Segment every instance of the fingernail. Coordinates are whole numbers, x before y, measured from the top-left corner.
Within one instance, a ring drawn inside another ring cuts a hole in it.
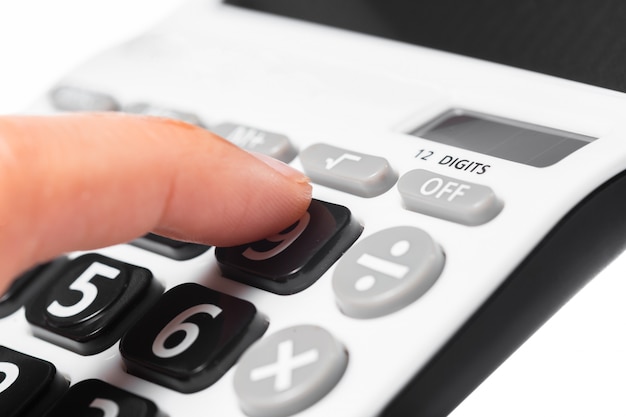
[[[306,175],[287,164],[281,161],[264,154],[253,152],[251,154],[268,165],[270,167],[284,176],[301,183],[309,183],[310,179]]]

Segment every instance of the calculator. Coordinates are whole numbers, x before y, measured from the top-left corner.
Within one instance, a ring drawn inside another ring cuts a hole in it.
[[[359,2],[244,1],[186,0],[179,9],[146,33],[96,55],[62,79],[27,111],[46,114],[79,111],[114,111],[174,118],[207,128],[245,149],[274,157],[307,173],[314,185],[312,202],[302,219],[276,235],[235,247],[207,247],[151,234],[117,245],[88,252],[69,253],[24,272],[0,299],[0,414],[10,417],[88,415],[109,417],[292,416],[446,416],[560,307],[623,250],[626,239],[626,101],[615,78],[586,79],[587,74],[537,72],[534,67],[459,55],[457,50],[401,39],[371,17],[385,12],[372,6],[353,14]],[[390,11],[401,3],[388,1]]]

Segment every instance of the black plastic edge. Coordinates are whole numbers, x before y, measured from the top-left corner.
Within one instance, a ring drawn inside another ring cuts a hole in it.
[[[202,254],[208,250],[210,246],[193,243],[183,242],[178,241],[151,233],[145,235],[127,243],[141,249],[179,261],[183,261],[192,259]]]
[[[6,317],[14,313],[27,304],[33,299],[56,278],[58,272],[67,264],[68,260],[67,256],[62,256],[50,261],[35,266],[18,276],[4,294],[0,294],[0,318]]]
[[[498,0],[422,0],[418,1],[396,0],[224,0],[228,4],[336,27],[459,54],[623,92],[626,92],[626,38],[622,35],[626,15],[626,3],[620,0],[600,0],[577,2],[566,0],[505,2]]]
[[[19,415],[19,417],[39,417],[47,415],[47,411],[51,410],[51,407],[61,400],[68,390],[70,385],[70,381],[60,374],[54,365],[47,361],[37,358],[38,359],[49,363],[54,370],[54,375],[44,394],[36,399],[28,408]]]
[[[565,216],[519,266],[504,283],[472,317],[420,373],[416,375],[386,408],[382,415],[386,417],[405,416],[446,416],[530,336],[577,292],[626,248],[626,172],[622,172],[595,190]]]

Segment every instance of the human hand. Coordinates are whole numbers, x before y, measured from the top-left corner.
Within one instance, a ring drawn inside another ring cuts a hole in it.
[[[201,128],[173,120],[113,113],[47,116],[0,116],[0,296],[15,277],[30,266],[69,251],[91,249],[129,241],[151,231],[171,238],[218,246],[229,246],[261,239],[287,227],[303,215],[310,202],[311,187],[306,177],[285,164],[262,156],[256,157]]]

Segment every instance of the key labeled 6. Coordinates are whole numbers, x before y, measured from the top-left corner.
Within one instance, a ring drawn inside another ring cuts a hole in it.
[[[253,342],[260,338],[268,326],[267,319],[259,313],[251,303],[193,283],[187,283],[173,288],[164,294],[155,306],[125,334],[120,343],[120,350],[128,372],[140,377],[184,393],[194,392],[206,388],[215,382],[230,368],[245,349]]]

